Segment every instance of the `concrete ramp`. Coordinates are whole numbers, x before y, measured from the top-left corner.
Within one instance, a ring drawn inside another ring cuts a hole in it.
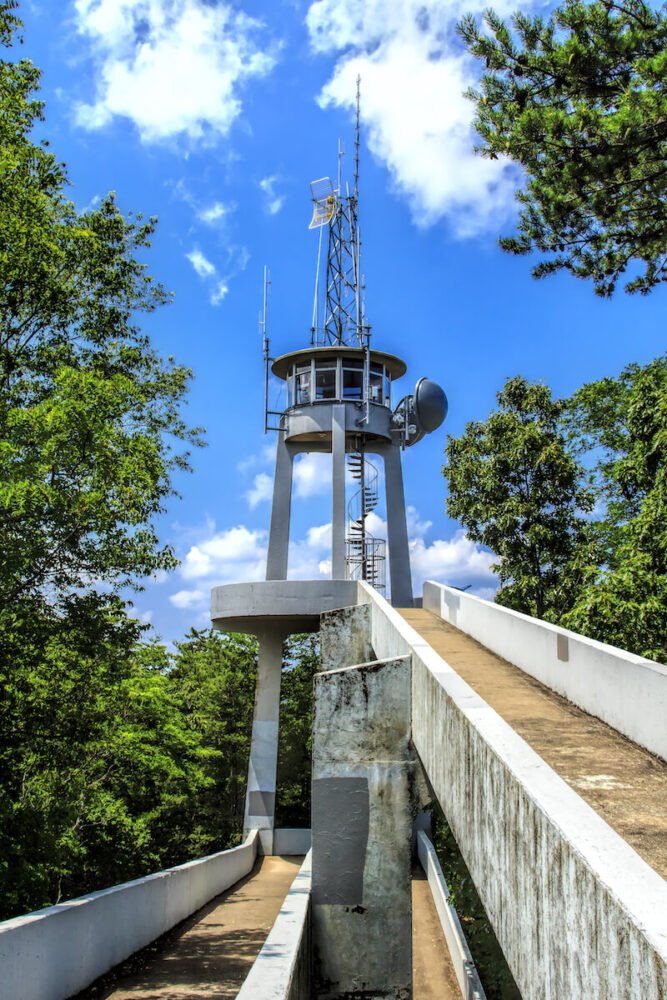
[[[426,609],[401,609],[401,615],[458,674],[622,837],[663,878],[667,877],[667,764],[598,719],[586,713],[527,674],[489,651],[475,640]]]
[[[279,912],[286,895],[303,859],[296,857],[264,857],[259,859],[252,873],[228,891],[215,899],[159,943],[156,950],[148,949],[126,964],[135,966],[132,971],[125,971],[126,966],[116,970],[116,979],[112,982],[113,973],[81,995],[81,1000],[104,998],[111,1000],[173,1000],[186,997],[195,1000],[220,1000],[236,997]]]

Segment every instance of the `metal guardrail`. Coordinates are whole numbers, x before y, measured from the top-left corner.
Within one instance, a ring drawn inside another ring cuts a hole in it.
[[[419,831],[417,835],[417,846],[419,859],[428,881],[448,948],[463,1000],[487,1000],[464,935],[457,913],[453,906],[443,873],[434,847],[424,831]]]

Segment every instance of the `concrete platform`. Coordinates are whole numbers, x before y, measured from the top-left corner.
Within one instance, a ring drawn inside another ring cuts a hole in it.
[[[335,580],[293,581],[272,581],[267,581],[224,585],[213,588],[211,595],[211,617],[214,627],[224,631],[259,634],[267,628],[280,627],[285,635],[300,632],[313,632],[318,630],[320,615],[324,612],[356,605],[358,600],[358,585],[355,581]]]
[[[480,644],[429,611],[420,609],[400,609],[401,615],[490,706],[622,837],[663,878],[667,877],[667,764],[599,720],[587,714],[528,675],[490,652]]]

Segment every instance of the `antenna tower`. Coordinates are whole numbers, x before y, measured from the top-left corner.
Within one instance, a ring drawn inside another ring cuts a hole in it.
[[[360,255],[361,247],[358,218],[360,124],[360,77],[357,81],[354,169],[354,187],[351,193],[347,184],[343,192],[342,172],[343,146],[339,143],[337,187],[334,192],[334,205],[329,224],[326,270],[325,316],[322,330],[314,329],[314,341],[317,346],[349,346],[364,347],[368,345],[369,329],[364,321],[361,296]]]

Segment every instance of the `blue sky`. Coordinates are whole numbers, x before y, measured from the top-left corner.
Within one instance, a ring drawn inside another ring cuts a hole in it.
[[[464,54],[453,30],[458,17],[485,6],[472,0],[256,0],[242,4],[199,0],[78,0],[68,3],[23,0],[24,54],[42,68],[47,134],[58,157],[68,163],[74,201],[81,209],[115,189],[121,208],[159,216],[160,224],[149,258],[150,268],[175,295],[174,303],[144,322],[157,348],[192,368],[195,376],[187,412],[191,423],[206,426],[208,447],[194,455],[194,474],[177,478],[179,492],[158,525],[183,561],[178,571],[148,584],[135,599],[136,612],[169,642],[206,623],[209,589],[217,583],[263,578],[274,438],[263,434],[261,345],[257,325],[264,263],[272,269],[269,322],[273,354],[308,345],[318,237],[310,231],[310,180],[335,172],[338,137],[352,150],[354,79],[362,74],[361,220],[367,310],[376,347],[405,357],[409,372],[397,388],[397,400],[424,374],[444,385],[451,406],[445,427],[403,454],[415,584],[430,577],[492,594],[491,556],[470,543],[444,512],[445,484],[440,472],[446,433],[459,434],[469,420],[486,417],[505,378],[517,374],[549,383],[557,394],[568,394],[584,382],[617,372],[630,361],[646,362],[664,349],[664,290],[644,299],[618,294],[612,302],[596,299],[589,285],[565,275],[534,281],[526,259],[507,256],[497,249],[496,238],[511,231],[515,214],[513,193],[521,177],[509,163],[485,161],[472,153],[471,106],[461,95],[479,70]],[[329,506],[326,464],[319,458],[298,465],[290,574],[309,579],[326,572]],[[503,0],[495,8],[508,14],[516,4]]]

